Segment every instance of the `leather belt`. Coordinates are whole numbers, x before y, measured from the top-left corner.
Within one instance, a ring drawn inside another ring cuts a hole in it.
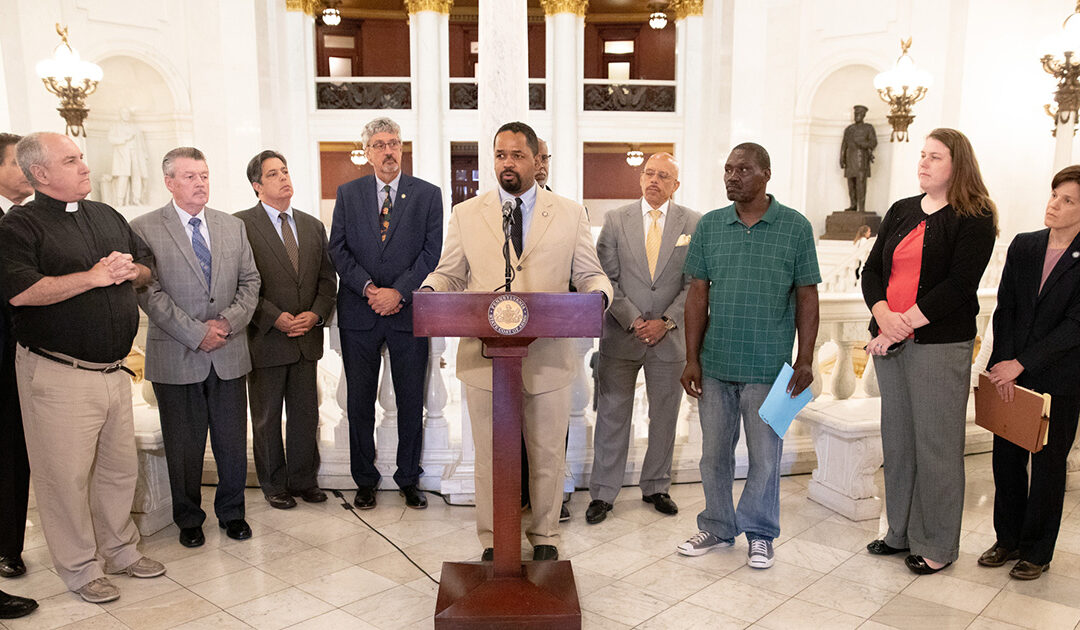
[[[93,367],[81,362],[60,357],[35,347],[27,347],[27,351],[52,361],[58,363],[74,368],[83,370],[108,374],[118,371],[123,370],[133,377],[137,376],[133,371],[125,366],[122,360],[100,367]]]

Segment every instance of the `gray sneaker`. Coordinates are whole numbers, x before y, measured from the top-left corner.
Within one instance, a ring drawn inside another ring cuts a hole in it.
[[[167,568],[162,563],[144,556],[142,556],[138,561],[127,567],[118,573],[123,573],[136,578],[154,578],[165,574]]]
[[[772,541],[763,539],[754,539],[750,541],[748,555],[748,565],[753,568],[762,569],[767,569],[773,565],[774,559]]]
[[[706,531],[702,530],[686,541],[677,546],[677,552],[682,555],[695,557],[703,555],[714,548],[724,548],[734,546],[734,539],[722,539]]]
[[[79,595],[88,603],[104,603],[117,600],[120,596],[120,590],[105,577],[101,577],[96,579],[81,587],[75,592]]]

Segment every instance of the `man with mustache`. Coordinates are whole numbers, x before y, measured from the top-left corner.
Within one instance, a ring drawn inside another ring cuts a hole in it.
[[[319,465],[318,439],[317,361],[323,354],[323,327],[332,314],[336,293],[336,276],[327,253],[327,234],[321,221],[292,207],[293,188],[284,155],[267,149],[248,162],[247,177],[260,203],[235,215],[244,221],[257,268],[262,278],[258,303],[247,331],[253,366],[248,378],[256,471],[265,497],[273,508],[288,509],[296,506],[295,495],[307,502],[324,502],[327,497],[316,482]],[[282,404],[287,412],[285,444],[282,440]]]
[[[425,276],[433,270],[441,252],[443,206],[441,189],[423,180],[402,173],[402,143],[398,124],[383,116],[366,124],[361,138],[374,173],[338,187],[329,244],[329,254],[340,277],[338,297],[338,324],[347,385],[351,472],[358,489],[353,503],[362,510],[376,507],[376,489],[382,477],[375,464],[375,409],[383,345],[389,349],[391,374],[396,395],[398,440],[394,478],[407,507],[423,510],[428,502],[417,486],[422,473],[420,459],[422,448],[424,388],[429,349],[428,339],[413,337],[412,294]]]
[[[180,528],[179,542],[186,547],[200,547],[205,541],[202,525],[207,516],[201,507],[201,484],[206,441],[208,431],[217,468],[218,483],[213,508],[221,529],[231,539],[244,540],[253,536],[245,517],[247,410],[245,376],[252,369],[245,330],[258,303],[260,279],[242,220],[206,206],[209,195],[209,171],[204,153],[193,147],[180,147],[167,152],[162,162],[165,186],[173,196],[168,205],[134,219],[131,226],[148,244],[156,257],[153,282],[138,298],[150,321],[147,334],[145,373],[157,398],[172,495],[174,523]]]
[[[813,352],[819,323],[817,285],[820,281],[812,226],[802,213],[782,205],[765,190],[771,175],[770,156],[760,144],[742,143],[732,150],[724,167],[724,180],[731,205],[708,213],[699,221],[687,253],[685,273],[692,277],[684,309],[687,363],[680,381],[688,395],[698,399],[703,442],[700,469],[706,504],[696,521],[700,531],[676,548],[681,555],[700,556],[713,549],[733,546],[735,537],[744,532],[749,545],[747,565],[760,570],[773,566],[773,541],[779,534],[779,479],[783,440],[757,413],[785,362],[790,361],[797,331],[799,349],[787,390],[793,398],[811,384]],[[733,505],[732,492],[740,419],[745,432],[749,463],[747,478],[736,510]]]
[[[422,283],[434,291],[495,291],[505,283],[503,204],[513,204],[514,224],[510,257],[516,276],[511,287],[518,292],[565,292],[571,279],[580,292],[602,292],[609,303],[613,290],[599,263],[584,206],[539,188],[535,181],[539,149],[534,130],[522,122],[511,122],[501,126],[494,138],[494,166],[500,187],[457,205],[451,215],[444,252],[437,268]],[[524,529],[534,549],[533,560],[557,560],[565,457],[565,442],[570,410],[570,386],[577,358],[570,340],[549,338],[533,341],[521,366],[524,395],[523,431],[530,462],[531,515]],[[478,538],[485,548],[482,560],[493,560],[492,474],[517,474],[513,471],[492,471],[492,361],[484,356],[480,339],[460,339],[456,376],[466,384],[466,396],[476,454],[475,481]]]
[[[114,208],[85,199],[91,190],[89,172],[80,149],[67,135],[34,132],[20,140],[15,150],[19,166],[35,191],[34,201],[11,209],[0,221],[0,279],[3,295],[9,302],[16,346],[15,362],[23,424],[39,516],[56,572],[69,589],[91,604],[118,600],[121,591],[105,574],[150,578],[165,574],[165,565],[146,557],[136,548],[141,538],[130,514],[137,476],[130,373],[124,365],[139,325],[136,293],[151,281],[152,253]]]

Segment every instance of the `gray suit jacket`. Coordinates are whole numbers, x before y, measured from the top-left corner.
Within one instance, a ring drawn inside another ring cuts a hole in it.
[[[207,287],[204,275],[195,256],[191,241],[171,202],[164,207],[136,218],[131,223],[132,228],[150,247],[156,257],[152,283],[138,293],[139,303],[150,319],[147,337],[145,377],[152,382],[167,384],[192,384],[206,380],[212,366],[219,378],[227,380],[243,376],[252,369],[245,328],[251,319],[258,302],[260,279],[242,220],[209,208],[204,209],[210,238],[211,261],[211,285]],[[229,322],[232,332],[224,346],[210,353],[198,349],[209,327],[204,322],[220,316]]]
[[[659,360],[675,362],[685,360],[685,340],[683,328],[683,314],[689,279],[682,273],[689,242],[700,218],[700,214],[674,203],[670,203],[664,225],[655,278],[650,277],[645,249],[645,227],[640,200],[606,213],[597,244],[597,252],[601,263],[613,286],[614,298],[605,318],[603,334],[599,350],[606,355],[627,360],[641,360],[648,347],[628,331],[636,318],[655,319],[665,316],[674,321],[678,327],[667,335],[652,349]]]

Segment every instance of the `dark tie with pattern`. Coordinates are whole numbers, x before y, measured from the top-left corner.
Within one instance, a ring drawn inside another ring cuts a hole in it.
[[[520,197],[518,197],[513,212],[513,223],[511,237],[516,253],[520,259],[523,248],[523,228],[522,207],[523,203]]]
[[[393,203],[391,192],[391,186],[385,185],[383,189],[385,193],[385,199],[381,207],[380,216],[380,231],[381,241],[385,241],[386,239],[390,223],[390,214]]]
[[[211,256],[209,248],[200,231],[201,220],[196,217],[189,218],[189,224],[192,228],[192,243],[194,252],[206,279],[207,287],[210,287],[211,273]]]
[[[284,245],[286,252],[293,267],[294,271],[298,273],[299,268],[298,245],[289,222],[289,217],[287,212],[280,212],[279,216],[281,223],[281,232]]]

